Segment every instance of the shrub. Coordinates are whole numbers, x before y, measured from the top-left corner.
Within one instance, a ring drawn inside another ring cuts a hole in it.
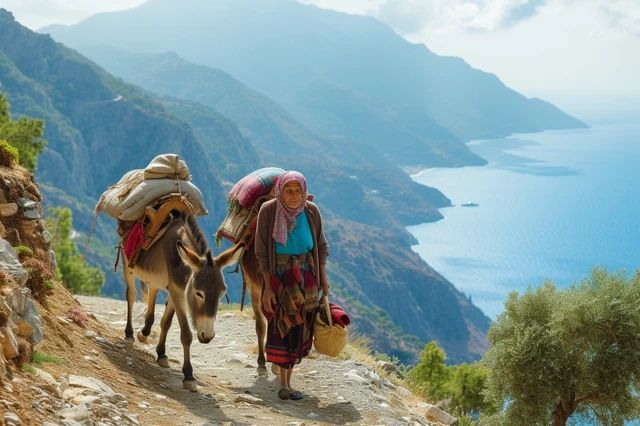
[[[30,258],[23,262],[23,265],[29,274],[29,278],[27,281],[27,286],[31,291],[32,297],[46,307],[46,298],[47,294],[50,294],[50,289],[47,285],[53,278],[53,276],[49,270],[48,266],[43,262],[34,258]]]
[[[18,149],[9,144],[6,140],[0,139],[0,166],[10,167],[14,167],[18,163],[19,159],[19,153]]]
[[[499,424],[543,424],[564,425],[574,413],[600,424],[619,424],[636,417],[640,409],[638,397],[638,380],[640,373],[640,315],[638,304],[640,297],[640,270],[629,281],[623,273],[609,274],[606,270],[595,268],[589,278],[564,290],[558,290],[551,281],[534,290],[529,289],[523,294],[511,293],[505,303],[505,310],[491,326],[488,336],[491,346],[483,361],[488,368],[487,395],[499,407],[504,407]]]
[[[67,316],[73,320],[76,324],[83,328],[86,328],[87,324],[88,324],[89,320],[87,316],[84,312],[77,308],[75,307],[71,307],[67,313]]]
[[[31,363],[39,365],[46,363],[51,363],[61,365],[64,363],[62,359],[54,355],[47,354],[42,352],[34,351],[31,358]]]
[[[23,262],[27,258],[33,256],[33,252],[31,248],[27,246],[21,245],[14,248],[17,254],[20,261]]]
[[[15,163],[15,157],[12,153],[17,153],[17,159],[20,164],[32,172],[36,169],[37,157],[47,144],[42,138],[44,131],[44,122],[41,120],[33,119],[26,117],[21,117],[17,120],[12,120],[9,110],[9,104],[4,94],[0,93],[0,138],[6,141],[10,147],[15,149],[12,151],[4,150],[10,153],[6,158],[9,159],[13,158]],[[1,158],[6,156],[0,153]]]

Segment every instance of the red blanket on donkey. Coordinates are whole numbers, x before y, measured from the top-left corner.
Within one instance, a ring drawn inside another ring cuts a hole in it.
[[[347,313],[343,309],[343,308],[338,305],[330,303],[330,311],[333,323],[340,325],[344,328],[349,325],[351,320]]]
[[[125,255],[128,260],[131,260],[136,253],[139,247],[143,245],[145,240],[144,235],[144,229],[140,222],[136,222],[129,231],[125,239],[123,246],[123,250]]]

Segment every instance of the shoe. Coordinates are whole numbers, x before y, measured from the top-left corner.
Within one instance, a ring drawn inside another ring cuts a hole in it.
[[[287,400],[290,399],[291,395],[291,389],[290,389],[286,387],[282,387],[279,391],[278,393],[278,397],[283,400]]]
[[[289,399],[294,400],[300,400],[304,398],[304,394],[302,392],[295,390],[291,390],[290,392]]]

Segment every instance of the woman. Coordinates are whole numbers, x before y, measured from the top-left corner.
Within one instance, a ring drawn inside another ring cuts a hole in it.
[[[328,298],[329,288],[325,267],[328,252],[320,212],[314,203],[307,201],[307,186],[305,177],[297,171],[288,171],[279,177],[275,187],[275,198],[263,204],[258,214],[256,230],[255,251],[263,281],[262,308],[268,320],[266,348],[267,361],[278,366],[281,389],[278,393],[279,398],[297,400],[304,396],[301,392],[290,388],[293,369],[309,352],[312,344],[313,322],[315,310],[318,305],[318,282]]]

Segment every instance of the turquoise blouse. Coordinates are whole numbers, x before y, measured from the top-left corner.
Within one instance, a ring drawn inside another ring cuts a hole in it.
[[[313,249],[313,240],[311,231],[307,216],[307,215],[303,210],[296,218],[295,228],[287,235],[287,241],[285,245],[275,242],[275,250],[276,254],[287,254],[291,255],[307,253]]]

